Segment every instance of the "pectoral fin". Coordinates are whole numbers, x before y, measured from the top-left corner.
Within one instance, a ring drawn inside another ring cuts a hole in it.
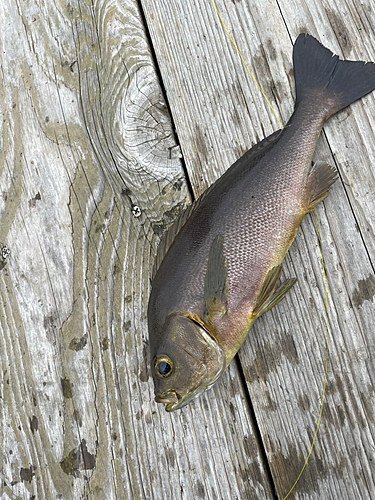
[[[260,292],[252,314],[254,319],[258,318],[281,301],[290,289],[297,281],[295,278],[287,280],[276,290],[276,285],[282,271],[281,265],[272,268],[267,275]]]
[[[330,186],[334,183],[337,178],[337,171],[335,167],[331,166],[327,162],[318,161],[313,166],[307,178],[307,189],[310,194],[310,199],[308,208],[308,212],[312,211],[316,205],[325,199],[328,195]]]
[[[204,293],[205,297],[206,315],[207,319],[208,319],[217,313],[225,314],[227,310],[227,268],[226,268],[223,248],[223,239],[221,235],[217,235],[210,248],[205,279],[205,288]]]

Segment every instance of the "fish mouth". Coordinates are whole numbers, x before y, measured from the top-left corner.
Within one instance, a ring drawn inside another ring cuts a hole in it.
[[[179,409],[186,405],[193,399],[199,395],[201,391],[197,394],[189,394],[183,397],[174,390],[170,390],[165,393],[156,395],[155,398],[156,403],[165,404],[165,409],[167,412],[171,412],[177,409]]]
[[[171,409],[168,409],[174,407],[178,402],[181,397],[179,396],[175,390],[171,390],[163,394],[159,394],[155,396],[155,400],[157,403],[166,404],[166,407],[167,411],[171,411]]]
[[[185,398],[183,398],[174,391],[170,391],[167,395],[156,395],[155,398],[156,403],[160,403],[165,404],[165,409],[167,412],[171,412],[175,410],[179,409],[188,404],[196,396]]]
[[[186,406],[213,385],[214,381],[208,384],[202,384],[193,390],[188,392],[183,397],[174,390],[171,390],[166,393],[160,395],[156,395],[155,398],[156,403],[161,403],[166,405],[164,409],[168,412],[172,412],[176,410],[180,409]]]

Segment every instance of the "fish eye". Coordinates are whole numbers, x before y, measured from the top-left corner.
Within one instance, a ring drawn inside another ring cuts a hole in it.
[[[164,355],[156,358],[154,365],[155,371],[158,377],[161,378],[166,378],[172,374],[173,368],[173,364],[169,357],[168,357]]]

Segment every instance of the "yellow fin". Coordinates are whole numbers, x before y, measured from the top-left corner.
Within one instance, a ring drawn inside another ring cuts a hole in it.
[[[310,199],[308,208],[308,212],[312,211],[316,206],[319,203],[328,196],[330,187],[336,180],[338,176],[336,168],[323,161],[318,161],[312,166],[307,179],[307,190],[310,194]]]
[[[297,279],[293,278],[285,281],[277,290],[276,285],[282,271],[282,266],[280,265],[274,267],[269,271],[263,284],[253,311],[253,315],[254,319],[258,318],[277,304],[283,299],[292,286],[296,283]]]

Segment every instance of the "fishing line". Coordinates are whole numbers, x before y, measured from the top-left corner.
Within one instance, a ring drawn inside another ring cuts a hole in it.
[[[328,292],[325,268],[324,259],[319,226],[318,219],[315,210],[313,210],[316,224],[318,241],[320,252],[325,294],[326,322],[326,348],[325,371],[320,409],[317,423],[315,431],[309,451],[301,470],[297,478],[287,494],[282,500],[286,500],[295,488],[305,469],[314,447],[321,421],[326,391],[328,367],[329,355],[329,317],[328,296]],[[248,67],[244,59],[235,42],[229,32],[219,12],[214,0],[211,1],[224,29],[228,36],[245,67],[272,111],[281,127],[284,128],[276,112],[264,93],[258,82]]]
[[[272,111],[281,127],[282,128],[284,128],[282,123],[276,112],[268,99],[260,86],[258,82],[248,67],[242,55],[233,39],[230,34],[218,10],[214,1],[215,0],[211,0],[214,7],[223,27],[225,30],[229,38],[242,61],[246,69],[250,75],[259,90]]]
[[[297,484],[307,464],[313,449],[318,432],[321,420],[323,410],[323,406],[326,392],[327,377],[329,356],[329,325],[328,292],[323,252],[321,240],[320,231],[318,220],[315,210],[313,210],[317,229],[317,234],[320,251],[325,293],[326,322],[326,350],[325,371],[325,375],[324,379],[322,397],[317,425],[310,449],[306,459],[300,472],[295,482],[283,500],[287,499]]]

